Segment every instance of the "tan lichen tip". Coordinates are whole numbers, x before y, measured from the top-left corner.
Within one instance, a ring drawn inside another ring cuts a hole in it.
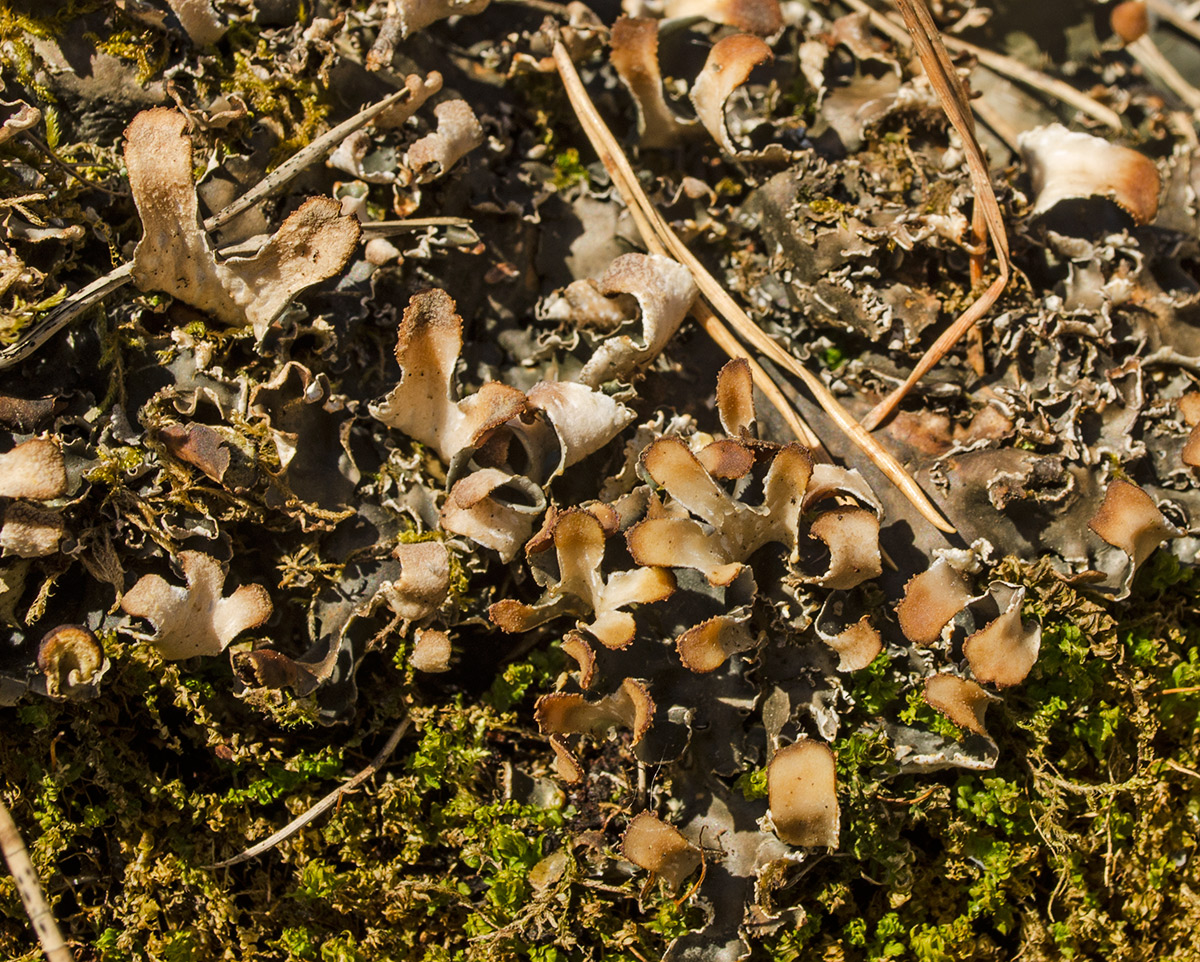
[[[225,575],[214,558],[194,550],[179,553],[178,562],[186,581],[186,587],[173,586],[158,575],[145,575],[122,597],[121,606],[127,614],[147,619],[156,628],[151,638],[165,660],[180,660],[199,655],[210,656],[221,653],[239,633],[262,625],[271,615],[273,607],[266,589],[257,584],[243,585],[226,598],[221,596]]]
[[[686,878],[698,868],[701,862],[701,852],[678,829],[647,811],[643,811],[633,818],[622,838],[621,851],[626,860],[664,880],[672,891],[677,890]]]
[[[676,640],[677,651],[684,666],[695,673],[707,673],[715,670],[725,663],[731,655],[753,647],[754,639],[744,621],[722,615],[718,615],[686,630]]]
[[[879,521],[874,512],[860,508],[838,508],[821,514],[811,525],[810,534],[824,542],[828,548],[830,557],[828,570],[818,582],[824,587],[839,590],[846,590],[881,574],[882,564],[879,542]]]
[[[44,675],[47,695],[53,698],[69,698],[93,692],[109,664],[99,640],[90,629],[79,625],[63,625],[48,631],[40,641],[37,657],[38,668]]]
[[[736,34],[719,40],[711,49],[705,65],[692,87],[690,94],[698,118],[705,128],[726,154],[737,157],[742,153],[732,140],[725,123],[725,105],[732,93],[747,80],[755,67],[773,58],[771,50],[763,40],[750,34]]]
[[[1149,28],[1149,15],[1146,3],[1142,0],[1128,0],[1114,6],[1110,14],[1110,23],[1114,33],[1126,45],[1132,43],[1145,35]]]
[[[458,400],[453,375],[462,348],[462,319],[456,312],[455,302],[444,290],[433,288],[417,292],[410,299],[398,328],[395,355],[401,370],[401,381],[384,399],[368,407],[373,417],[432,447],[446,463],[465,448],[480,445],[500,426],[526,409],[526,397],[522,391],[497,382],[486,382],[475,395]]]
[[[532,535],[536,520],[545,508],[545,497],[538,485],[522,475],[513,475],[495,468],[485,468],[471,474],[455,483],[440,512],[440,525],[443,531],[464,536],[498,552],[502,561],[507,563],[514,559]]]
[[[43,557],[56,553],[66,532],[66,525],[60,512],[21,502],[11,502],[4,511],[3,525],[0,529],[0,548],[5,556],[13,555],[23,558]]]
[[[1138,486],[1127,481],[1116,479],[1110,483],[1101,507],[1089,522],[1088,527],[1106,542],[1124,551],[1130,557],[1135,571],[1162,542],[1170,538],[1181,537],[1184,533],[1165,518],[1150,496]]]
[[[405,38],[433,23],[454,16],[464,16],[482,13],[489,6],[490,0],[399,0],[397,7],[399,12],[401,28],[401,37]]]
[[[405,155],[405,164],[413,173],[418,183],[429,182],[446,173],[468,153],[482,144],[484,140],[483,129],[470,106],[463,99],[452,99],[437,105],[433,110],[438,123],[436,130],[415,143]]]
[[[1191,467],[1200,467],[1200,424],[1196,424],[1192,429],[1186,442],[1181,452],[1181,459],[1183,463]]]
[[[562,651],[575,661],[579,670],[579,676],[578,680],[580,688],[586,690],[590,688],[596,676],[596,654],[581,632],[577,631],[570,631],[564,639],[561,646]]]
[[[833,637],[822,636],[822,640],[839,655],[838,671],[856,671],[866,667],[878,656],[883,649],[882,637],[879,631],[870,624],[870,615],[863,615],[857,622],[847,627]]]
[[[1032,214],[1043,214],[1063,200],[1099,196],[1112,200],[1140,224],[1150,223],[1157,214],[1161,181],[1157,168],[1152,160],[1136,151],[1088,134],[1070,131],[1058,123],[1028,130],[1020,135],[1018,143],[1029,170],[1035,197]]]
[[[939,558],[928,570],[915,576],[906,584],[905,595],[896,610],[902,633],[911,641],[920,645],[931,645],[940,637],[942,630],[969,601],[970,595],[966,582],[962,575],[943,559]]]
[[[409,658],[409,664],[418,671],[425,673],[442,673],[449,670],[452,653],[452,644],[449,636],[445,631],[434,629],[418,629],[414,634],[414,646]]]
[[[836,794],[836,758],[828,745],[803,737],[795,743],[779,749],[770,762],[767,773],[770,819],[779,838],[788,844],[800,847],[837,847],[840,827],[840,809]]]
[[[989,737],[984,722],[984,715],[991,698],[977,683],[948,674],[939,674],[926,679],[924,693],[926,702],[956,725],[984,737]]]
[[[568,784],[576,784],[583,780],[584,771],[579,761],[567,746],[564,740],[559,735],[551,735],[549,740],[554,754],[554,760],[553,765],[555,773],[562,781]]]
[[[124,153],[131,192],[144,232],[134,251],[131,277],[141,291],[162,291],[230,325],[252,325],[259,338],[300,291],[341,271],[355,249],[361,232],[357,218],[341,214],[341,204],[329,197],[310,197],[286,218],[277,231],[253,257],[234,257],[218,262],[200,220],[198,202],[192,176],[192,142],[186,132],[187,120],[181,112],[166,108],[155,108],[136,114],[127,129]]]
[[[599,736],[618,726],[629,727],[633,736],[632,741],[635,745],[642,739],[653,723],[655,704],[644,685],[633,679],[626,679],[617,691],[592,703],[577,693],[554,693],[541,696],[535,706],[535,720],[541,732],[549,735],[583,734]]]
[[[64,460],[57,442],[48,438],[35,438],[17,445],[12,450],[0,455],[0,497],[48,500],[62,496],[66,492],[67,480]]]
[[[440,540],[399,544],[392,552],[392,557],[401,564],[400,577],[380,587],[383,598],[394,614],[407,621],[418,621],[434,613],[448,596],[450,581],[450,552]]]
[[[716,395],[719,418],[724,431],[733,438],[754,436],[756,427],[756,414],[753,393],[753,378],[748,359],[743,357],[732,359],[723,366],[718,375]]]
[[[1008,604],[998,617],[982,629],[969,636],[964,643],[963,652],[976,679],[1002,688],[1019,684],[1025,680],[1036,661],[1040,650],[1041,626],[1035,622],[1027,625],[1023,622],[1021,612],[1025,594],[1024,586],[1012,589]]]

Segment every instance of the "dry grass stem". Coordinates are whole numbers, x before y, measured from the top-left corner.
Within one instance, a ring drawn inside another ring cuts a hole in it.
[[[707,304],[698,303],[693,312],[703,326],[715,328],[710,319],[715,312],[748,344],[800,379],[835,423],[905,495],[923,516],[938,529],[948,533],[956,532],[896,459],[861,427],[821,381],[757,326],[682,242],[645,195],[629,162],[596,110],[563,44],[556,37],[553,55],[565,88],[586,134],[621,194],[649,250],[673,258],[690,270]]]
[[[1186,15],[1169,0],[1147,0],[1147,5],[1149,9],[1173,27],[1196,41],[1200,42],[1200,25]]]
[[[1069,105],[1114,130],[1122,130],[1122,121],[1117,113],[1063,81],[1029,67],[1007,56],[990,51],[953,36],[944,36],[943,40],[946,47],[956,52],[969,53],[983,66],[1001,76],[1022,84]],[[899,23],[887,15],[874,9],[863,0],[840,0],[844,4],[857,12],[866,13],[873,27],[897,42],[908,43],[909,37]]]
[[[1147,33],[1126,46],[1127,50],[1143,69],[1160,79],[1163,84],[1194,112],[1200,113],[1200,92],[1185,79],[1161,51]]]
[[[40,881],[34,868],[21,835],[6,805],[0,799],[0,848],[14,880],[26,912],[49,962],[73,962],[74,957],[68,948],[46,899]]]
[[[412,722],[406,716],[394,729],[383,747],[365,768],[323,798],[304,813],[270,836],[235,856],[207,866],[208,869],[218,869],[230,867],[252,859],[270,850],[300,830],[339,802],[341,798],[377,772],[396,748]]]
[[[953,64],[924,0],[896,0],[928,78],[952,125],[961,138],[975,195],[974,222],[977,226],[982,217],[998,261],[998,276],[968,309],[948,327],[919,361],[905,382],[879,403],[863,420],[863,427],[870,431],[888,417],[912,388],[995,303],[1007,285],[1010,275],[1010,257],[1006,227],[991,182],[987,164],[975,133],[969,93]]]

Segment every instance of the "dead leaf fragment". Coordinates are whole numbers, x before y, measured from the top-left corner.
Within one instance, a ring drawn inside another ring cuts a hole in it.
[[[165,425],[159,432],[159,436],[174,457],[197,468],[212,480],[220,483],[231,462],[231,454],[221,434],[207,425],[194,423]]]
[[[165,660],[180,660],[199,655],[208,656],[220,654],[240,632],[262,625],[271,616],[272,604],[265,588],[254,584],[241,586],[228,597],[220,596],[226,576],[214,558],[196,551],[182,551],[177,558],[186,581],[186,587],[173,586],[160,576],[153,574],[143,576],[122,599],[121,606],[126,613],[149,620],[156,628],[151,638]]]

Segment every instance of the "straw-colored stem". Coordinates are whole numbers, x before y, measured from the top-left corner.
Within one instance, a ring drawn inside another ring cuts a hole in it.
[[[1200,42],[1200,25],[1180,11],[1170,0],[1146,0],[1148,8],[1177,30],[1185,34],[1194,40]]]
[[[690,270],[703,297],[711,307],[697,303],[692,313],[713,310],[747,343],[787,371],[800,378],[818,403],[838,426],[904,494],[930,523],[946,533],[957,533],[894,457],[876,440],[860,427],[819,378],[810,372],[756,325],[683,243],[644,193],[627,159],[595,108],[563,44],[556,37],[553,48],[553,56],[568,95],[586,134],[621,194],[648,249],[671,257]]]
[[[4,802],[0,799],[0,850],[12,875],[30,922],[49,962],[74,962],[74,958],[67,946],[43,892],[42,886],[34,868],[20,832]]]
[[[950,50],[969,53],[982,65],[995,73],[1034,89],[1070,105],[1116,131],[1122,128],[1121,118],[1117,113],[1063,81],[1029,67],[1011,58],[980,47],[954,36],[943,36],[943,41]],[[867,14],[873,27],[898,42],[908,44],[911,38],[903,26],[887,15],[873,8],[862,0],[838,0],[857,12]]]
[[[1128,45],[1126,49],[1145,70],[1159,78],[1163,84],[1194,112],[1200,112],[1200,92],[1184,78],[1169,60],[1165,57],[1149,35],[1144,35]]]

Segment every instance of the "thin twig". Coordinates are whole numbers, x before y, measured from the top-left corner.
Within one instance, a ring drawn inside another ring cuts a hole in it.
[[[235,856],[205,867],[209,869],[226,868],[252,859],[273,848],[300,830],[339,802],[342,797],[378,771],[395,749],[411,724],[411,719],[406,717],[398,724],[381,750],[364,769],[323,798],[304,813],[270,836]]]
[[[970,54],[983,66],[995,73],[1039,91],[1072,107],[1115,130],[1122,130],[1121,118],[1117,113],[1063,81],[1029,67],[1011,58],[977,46],[957,37],[947,36],[943,38],[946,46],[952,50]],[[863,0],[838,0],[851,9],[868,15],[871,25],[894,41],[907,44],[910,38],[902,26],[889,16],[873,8]]]
[[[74,957],[68,948],[46,899],[39,879],[33,866],[21,834],[4,802],[0,798],[0,849],[13,877],[27,914],[47,958],[51,962],[74,962]]]
[[[1186,774],[1195,778],[1200,779],[1200,773],[1193,769],[1182,765],[1171,759],[1164,759],[1165,764],[1172,769],[1181,773]]]
[[[1148,33],[1127,44],[1125,48],[1143,69],[1157,76],[1165,86],[1190,108],[1194,114],[1200,111],[1200,91],[1187,81],[1156,45]]]
[[[912,388],[978,320],[990,310],[1007,285],[1010,275],[1010,258],[1006,226],[992,186],[988,167],[974,130],[969,94],[964,83],[955,68],[924,0],[895,0],[929,80],[949,120],[961,139],[975,195],[975,219],[982,217],[996,254],[999,273],[997,278],[935,342],[917,363],[906,381],[874,407],[863,421],[863,428],[871,430],[887,418]]]
[[[1147,0],[1147,5],[1150,9],[1173,27],[1193,39],[1200,42],[1200,26],[1193,20],[1186,17],[1168,0]]]
[[[646,196],[628,160],[596,110],[561,40],[554,38],[553,56],[569,98],[585,132],[620,193],[648,249],[674,259],[690,270],[704,299],[696,302],[691,313],[708,330],[717,330],[717,314],[751,346],[803,381],[818,403],[838,426],[902,492],[931,524],[948,534],[956,532],[895,458],[861,427],[821,381],[757,326],[684,244]]]

